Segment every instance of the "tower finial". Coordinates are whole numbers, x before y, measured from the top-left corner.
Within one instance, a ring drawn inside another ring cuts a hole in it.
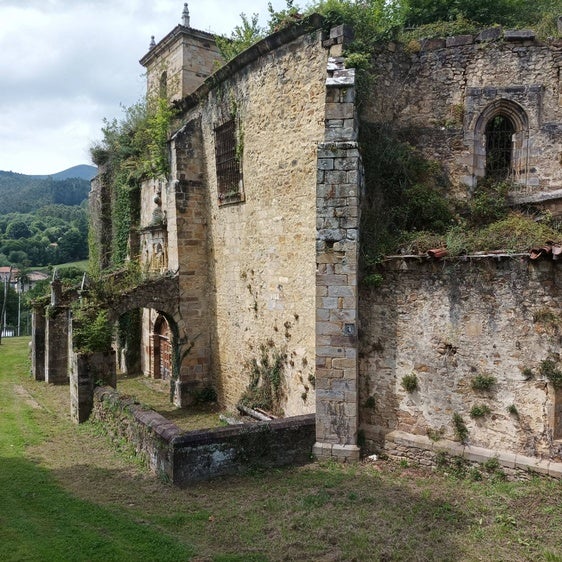
[[[156,45],[155,41],[155,37],[153,36],[151,36],[151,38],[149,46],[149,50],[152,50]]]
[[[184,8],[182,14],[182,25],[185,27],[190,27],[190,16],[189,12],[188,5],[187,3],[184,3]]]

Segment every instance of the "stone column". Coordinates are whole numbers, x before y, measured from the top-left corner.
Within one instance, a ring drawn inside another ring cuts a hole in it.
[[[342,460],[358,460],[360,451],[357,442],[358,416],[358,400],[357,313],[358,299],[357,281],[359,246],[358,247],[360,195],[363,173],[357,142],[357,124],[355,108],[354,70],[344,68],[342,59],[330,58],[328,68],[325,142],[318,146],[317,218],[316,333],[316,442],[313,451],[318,458],[332,457]]]
[[[68,365],[69,337],[69,318],[70,312],[68,307],[57,307],[51,306],[47,308],[45,338],[45,381],[54,384],[67,384],[69,380]]]
[[[178,328],[180,332],[173,337],[173,351],[181,361],[179,376],[175,388],[174,403],[181,407],[190,405],[196,392],[211,384],[210,357],[210,340],[211,320],[209,316],[209,254],[207,242],[208,203],[207,186],[205,182],[204,153],[200,119],[190,122],[174,137],[172,148],[172,170],[176,178],[173,184],[175,192],[175,207],[169,210],[169,251],[170,269],[178,269],[180,298]]]
[[[46,326],[44,310],[38,309],[34,309],[32,315],[32,375],[35,381],[45,381],[45,334]]]
[[[72,353],[70,375],[70,399],[71,419],[77,423],[82,423],[88,420],[92,410],[94,388],[96,384],[116,388],[116,355],[114,350],[104,352],[80,353]]]
[[[46,309],[45,348],[45,381],[54,384],[67,384],[69,380],[68,364],[69,350],[71,346],[70,339],[71,335],[70,324],[71,320],[70,309],[64,305],[61,282],[56,275],[56,270],[51,286],[51,303]]]

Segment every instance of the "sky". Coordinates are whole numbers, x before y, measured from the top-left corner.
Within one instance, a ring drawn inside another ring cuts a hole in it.
[[[89,147],[100,139],[103,120],[122,116],[122,106],[128,106],[142,99],[145,88],[144,68],[137,62],[148,50],[151,35],[157,42],[181,22],[184,0],[0,0],[0,170],[28,174],[53,174],[79,164],[90,164]],[[260,13],[262,26],[268,21],[267,0],[193,0],[188,3],[192,28],[228,35],[240,21],[240,14]],[[272,0],[273,7],[279,10],[286,7],[286,0]]]

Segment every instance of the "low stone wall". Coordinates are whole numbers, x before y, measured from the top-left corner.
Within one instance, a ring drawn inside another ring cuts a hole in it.
[[[115,439],[125,439],[134,447],[137,454],[146,460],[151,470],[162,477],[180,486],[225,475],[238,474],[254,468],[267,468],[292,464],[304,464],[310,460],[312,448],[315,441],[315,415],[307,415],[250,424],[189,432],[183,432],[174,424],[156,412],[146,409],[132,399],[121,396],[111,388],[101,387],[95,390],[92,418],[102,422],[108,433]]]
[[[558,479],[562,478],[562,463],[552,462],[547,459],[540,459],[503,451],[495,451],[481,447],[465,445],[445,439],[433,442],[427,436],[409,434],[401,431],[394,431],[385,436],[384,452],[391,458],[401,460],[409,460],[424,466],[437,466],[439,462],[439,455],[445,455],[452,458],[460,458],[468,464],[477,467],[484,464],[494,458],[508,478],[520,480],[530,478],[534,475],[548,476]]]

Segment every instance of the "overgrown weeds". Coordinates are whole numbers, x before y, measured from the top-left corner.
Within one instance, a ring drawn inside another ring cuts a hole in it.
[[[252,360],[249,366],[250,374],[250,381],[247,389],[240,399],[240,403],[249,407],[262,409],[278,415],[282,415],[282,407],[281,403],[284,396],[285,387],[284,374],[284,370],[286,362],[286,353],[277,349],[271,345],[263,344],[260,347],[260,357]]]

